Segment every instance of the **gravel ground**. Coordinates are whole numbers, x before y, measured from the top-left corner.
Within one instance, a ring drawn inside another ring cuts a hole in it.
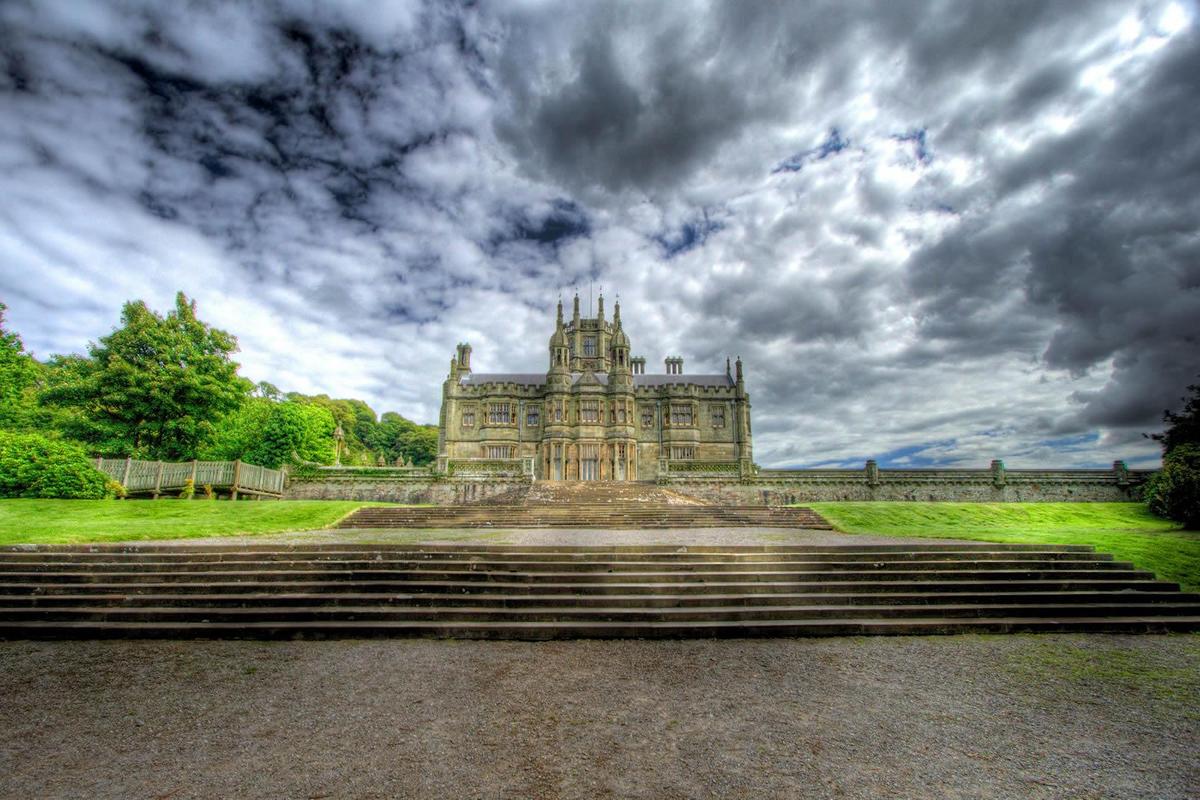
[[[330,529],[233,538],[229,537],[196,538],[173,540],[154,540],[154,544],[168,543],[191,544],[227,544],[234,540],[257,544],[290,544],[356,542],[379,543],[472,543],[534,545],[559,544],[580,546],[664,544],[692,545],[859,544],[948,542],[967,545],[976,543],[952,540],[903,538],[868,535],[849,535],[831,531],[806,529],[737,527],[731,528],[640,529]]]
[[[281,642],[5,642],[0,649],[0,798],[518,798],[594,797],[1031,798],[1194,798],[1200,795],[1200,636],[993,636],[687,641],[596,641],[536,643],[422,640]]]

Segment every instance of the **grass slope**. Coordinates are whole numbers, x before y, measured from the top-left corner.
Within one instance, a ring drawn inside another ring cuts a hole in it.
[[[1200,533],[1179,530],[1178,525],[1154,516],[1140,503],[983,503],[835,502],[807,504],[841,531],[903,537],[919,537],[1044,544],[1085,544],[1156,573],[1162,579],[1179,582],[1186,589],[1200,592]]]
[[[10,499],[0,501],[0,545],[31,543],[71,543],[245,535],[316,529],[328,527],[357,508],[371,504],[353,501],[277,501],[241,502],[163,499],[158,501],[70,500],[41,500]]]

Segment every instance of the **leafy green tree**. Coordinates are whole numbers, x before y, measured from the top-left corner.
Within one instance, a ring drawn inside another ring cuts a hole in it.
[[[1187,529],[1200,529],[1200,444],[1178,444],[1165,456],[1163,468],[1151,477],[1144,488],[1143,495],[1151,512],[1159,516],[1179,522]]]
[[[18,334],[4,329],[5,304],[0,303],[0,427],[24,427],[35,403],[32,391],[38,376],[38,363],[25,352],[22,340]]]
[[[1183,409],[1178,413],[1166,410],[1163,417],[1166,428],[1162,433],[1150,434],[1149,438],[1160,442],[1165,456],[1181,444],[1200,444],[1200,383],[1187,386],[1190,396],[1181,399],[1184,404]]]
[[[0,431],[0,497],[96,499],[112,496],[114,482],[94,467],[80,444],[54,439],[41,434]]]
[[[419,425],[394,412],[387,412],[382,417],[374,433],[374,437],[371,443],[373,448],[382,454],[389,463],[401,458],[407,459],[418,465],[430,463],[436,458],[438,433],[436,426]]]
[[[1188,386],[1191,396],[1183,399],[1183,409],[1177,413],[1168,410],[1164,412],[1165,430],[1149,437],[1161,443],[1164,452],[1163,469],[1152,475],[1143,490],[1143,495],[1152,513],[1179,522],[1189,529],[1200,529],[1200,383]]]
[[[257,439],[244,455],[244,460],[262,466],[276,468],[298,457],[302,461],[330,464],[334,459],[334,418],[328,409],[318,405],[288,401],[273,405]]]
[[[374,464],[376,457],[372,444],[376,422],[375,412],[363,401],[355,399],[333,399],[324,394],[312,396],[303,395],[298,393],[288,393],[288,400],[319,406],[327,409],[332,414],[336,424],[342,428],[344,438],[342,447],[341,462],[350,465],[357,464],[364,465]]]
[[[47,388],[41,393],[42,401],[70,411],[62,420],[66,433],[105,454],[178,460],[192,458],[212,430],[213,422],[238,407],[251,389],[250,383],[237,375],[238,365],[230,357],[237,349],[236,337],[209,326],[196,317],[195,303],[179,292],[174,309],[164,317],[149,309],[142,300],[125,304],[119,329],[89,346],[89,357],[68,356],[52,359]]]
[[[199,450],[198,457],[206,460],[227,461],[240,459],[256,463],[246,455],[258,445],[268,421],[278,403],[264,396],[254,396],[246,399],[238,409],[223,416],[214,423],[212,432],[204,446]]]

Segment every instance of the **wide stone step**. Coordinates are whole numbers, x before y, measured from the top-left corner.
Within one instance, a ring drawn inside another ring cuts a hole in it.
[[[361,545],[341,544],[292,546],[232,545],[177,547],[151,544],[0,549],[0,637],[176,636],[245,637],[422,635],[528,639],[636,636],[736,636],[1027,630],[1190,630],[1200,615],[1200,599],[1127,564],[1082,547],[974,544],[814,546],[651,546]]]
[[[47,566],[59,564],[85,565],[114,564],[141,565],[145,564],[218,563],[240,562],[250,558],[260,563],[307,561],[316,564],[370,561],[420,560],[426,562],[480,562],[505,556],[529,563],[599,563],[625,564],[634,563],[688,563],[707,564],[722,563],[757,564],[795,561],[818,562],[838,561],[887,562],[943,561],[950,558],[962,561],[1065,562],[1076,563],[1113,562],[1113,555],[1105,553],[1047,551],[996,551],[981,546],[959,551],[878,551],[856,552],[839,550],[792,553],[728,552],[593,553],[527,552],[497,553],[493,551],[432,551],[388,549],[370,550],[285,550],[276,552],[220,551],[203,550],[176,552],[154,551],[36,552],[0,551],[0,571],[14,569],[13,565]]]
[[[385,568],[265,570],[260,567],[237,570],[222,565],[219,569],[196,571],[168,570],[108,572],[100,571],[16,572],[4,573],[3,578],[14,583],[55,583],[99,581],[134,583],[149,581],[190,582],[231,581],[264,583],[305,579],[327,581],[386,581],[401,582],[436,581],[506,583],[574,583],[586,585],[612,583],[709,583],[734,581],[818,583],[833,581],[895,581],[1016,580],[1102,580],[1106,579],[1153,580],[1153,574],[1146,571],[1060,568],[1048,569],[963,568],[953,564],[943,570],[914,569],[880,570],[848,569],[842,570],[785,568],[744,572],[728,570],[701,573],[661,570],[594,572],[446,569],[389,569]]]
[[[328,560],[242,559],[191,559],[146,562],[127,559],[83,562],[69,561],[0,563],[0,577],[38,573],[56,574],[153,573],[201,572],[212,574],[225,572],[294,571],[460,571],[495,573],[547,573],[570,572],[605,574],[653,572],[686,572],[700,576],[715,572],[774,573],[792,571],[960,571],[966,568],[974,570],[1029,570],[1043,572],[1053,570],[1133,570],[1132,563],[1089,559],[1010,559],[996,553],[992,559],[858,559],[843,561],[802,557],[754,561],[688,559],[652,561],[513,560],[504,562],[493,557],[462,560],[435,557],[411,559],[377,558]]]
[[[1149,579],[1116,580],[955,581],[828,581],[820,583],[805,583],[788,581],[714,581],[699,583],[515,583],[440,581],[277,581],[258,583],[243,581],[222,582],[48,583],[0,584],[0,595],[33,595],[46,596],[87,592],[110,594],[177,593],[201,594],[213,592],[319,593],[340,594],[359,592],[388,595],[452,593],[462,595],[502,592],[515,597],[530,595],[596,596],[610,594],[636,596],[816,593],[898,593],[921,594],[1010,592],[1107,592],[1178,591],[1178,585]]]
[[[720,638],[885,635],[921,635],[971,633],[1062,632],[1153,633],[1200,630],[1200,616],[1176,616],[1139,615],[1056,618],[1026,617],[979,618],[948,618],[935,616],[907,619],[707,621],[689,622],[575,622],[337,621],[223,623],[75,621],[47,622],[0,622],[0,638],[245,638],[268,639],[414,636],[452,638],[539,640],[596,638]]]
[[[1188,603],[1200,605],[1200,594],[1160,591],[1089,592],[1085,591],[1042,592],[836,593],[784,593],[619,595],[603,593],[524,595],[501,593],[400,593],[352,591],[358,587],[349,586],[345,592],[284,592],[243,591],[179,593],[90,591],[82,585],[70,593],[36,593],[3,595],[0,605],[10,608],[53,608],[79,606],[112,607],[199,606],[210,607],[269,607],[377,605],[502,607],[511,608],[574,607],[651,608],[790,605],[921,605],[926,607],[961,604],[990,605],[1035,605],[1045,607],[1078,604],[1125,604],[1132,606],[1161,603]]]
[[[774,545],[688,545],[666,544],[612,545],[518,545],[475,543],[426,543],[392,544],[339,542],[335,544],[250,544],[242,542],[221,545],[157,544],[150,542],[76,545],[14,545],[0,548],[0,552],[25,554],[52,553],[89,555],[100,553],[264,553],[322,553],[330,551],[430,553],[544,554],[581,555],[586,557],[611,554],[675,554],[718,553],[734,556],[749,554],[827,553],[832,552],[861,553],[1025,552],[1094,553],[1094,548],[1084,545],[1058,545],[980,542],[929,543],[921,542],[821,545],[788,544]]]
[[[721,506],[626,502],[618,500],[605,503],[576,502],[557,505],[508,505],[437,507],[371,507],[361,509],[339,523],[341,528],[474,527],[681,527],[778,526],[829,529],[829,524],[809,508],[776,508],[752,506]]]
[[[0,623],[39,621],[173,622],[256,623],[273,622],[402,621],[505,622],[678,622],[843,619],[903,619],[928,617],[932,608],[926,605],[910,606],[891,604],[883,606],[853,605],[823,605],[719,606],[682,608],[549,607],[537,609],[450,606],[396,607],[371,606],[242,608],[190,607],[116,607],[0,608]],[[1063,604],[1050,607],[1034,605],[941,605],[936,608],[938,618],[1034,617],[1155,616],[1200,616],[1200,603],[1159,603],[1155,604]]]

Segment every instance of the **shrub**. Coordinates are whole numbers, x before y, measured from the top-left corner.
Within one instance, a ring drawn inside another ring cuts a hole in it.
[[[203,490],[205,495],[205,499],[210,500],[216,500],[216,494],[214,488],[212,484],[203,484]]]
[[[184,481],[183,489],[182,487],[179,496],[180,499],[193,499],[195,492],[195,484],[194,479],[189,478]]]
[[[1189,529],[1200,529],[1200,445],[1186,444],[1176,446],[1165,456],[1163,469],[1153,475],[1145,486],[1144,497],[1151,512],[1159,516],[1179,522]]]
[[[0,431],[0,497],[96,499],[113,496],[109,477],[95,468],[82,447],[76,443],[53,439],[40,434]]]

